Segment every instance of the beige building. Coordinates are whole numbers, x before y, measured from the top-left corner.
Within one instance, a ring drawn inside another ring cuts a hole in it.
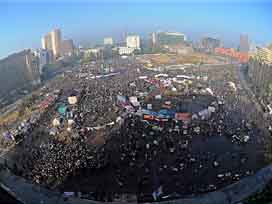
[[[54,29],[54,30],[50,32],[43,37],[41,41],[42,43],[42,48],[48,50],[52,50],[53,54],[55,58],[55,59],[61,56],[61,33],[59,29]]]
[[[104,39],[104,45],[113,45],[113,38],[109,37],[105,38]]]
[[[257,60],[262,62],[263,63],[272,65],[272,49],[270,49],[266,47],[257,47],[257,51],[256,54],[253,55],[253,59],[254,58]]]
[[[48,34],[47,34],[43,37],[42,38],[41,42],[42,40],[42,49],[51,50],[52,50],[52,42],[50,33]]]
[[[248,75],[251,80],[253,86],[253,90],[258,96],[262,97],[266,95],[270,91],[269,88],[271,86],[272,78],[272,49],[270,49],[266,47],[257,47],[257,51],[253,54],[252,53],[249,62],[249,64]]]
[[[29,76],[31,79],[31,81],[32,85],[36,85],[40,83],[41,82],[40,78],[39,65],[38,61],[38,57],[36,57],[34,53],[30,50],[29,49],[26,53],[25,58],[26,69],[28,70]]]
[[[137,35],[131,35],[127,36],[126,40],[126,44],[128,48],[140,49],[140,37]]]
[[[163,47],[168,50],[168,52],[177,54],[184,55],[190,54],[194,52],[193,48],[189,46],[183,45],[167,45],[163,46]]]
[[[99,57],[100,53],[101,53],[101,49],[97,48],[93,48],[91,49],[92,48],[83,50],[84,56],[86,58],[93,56],[98,57]]]
[[[51,31],[52,44],[52,48],[53,54],[56,58],[59,57],[60,57],[61,51],[61,33],[59,29],[54,29],[56,30]]]
[[[151,42],[153,46],[157,43],[157,37],[155,32],[154,32],[152,33],[151,34]]]
[[[69,39],[70,40],[63,40],[61,44],[61,50],[62,56],[72,56],[74,53],[74,47],[73,40]]]
[[[135,49],[136,48],[126,47],[119,47],[117,48],[118,50],[119,55],[131,55]]]

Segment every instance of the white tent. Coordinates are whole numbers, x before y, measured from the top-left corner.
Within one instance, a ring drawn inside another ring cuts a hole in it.
[[[54,127],[60,126],[60,120],[56,118],[55,118],[52,123]]]
[[[68,101],[70,105],[73,105],[77,103],[77,97],[75,96],[70,96],[72,97],[68,97]]]
[[[133,96],[131,97],[129,97],[129,99],[130,103],[134,106],[139,106],[140,104],[138,101],[137,97]]]

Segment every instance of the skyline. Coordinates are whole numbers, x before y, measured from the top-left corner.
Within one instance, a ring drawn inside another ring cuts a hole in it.
[[[0,23],[3,28],[0,33],[2,38],[0,40],[0,60],[13,52],[19,51],[25,48],[31,48],[35,49],[41,47],[41,37],[46,33],[55,28],[60,28],[64,39],[73,39],[77,45],[80,44],[92,45],[103,42],[104,37],[112,36],[114,41],[119,40],[124,36],[124,33],[137,33],[142,37],[146,37],[148,33],[155,31],[175,31],[184,33],[191,40],[198,40],[199,38],[208,36],[218,38],[223,41],[225,46],[238,46],[240,34],[247,34],[251,42],[258,44],[264,44],[272,42],[272,29],[269,22],[272,16],[269,12],[269,5],[271,9],[272,3],[268,1],[262,1],[258,3],[254,1],[243,1],[234,3],[230,3],[223,1],[216,3],[213,1],[194,1],[190,3],[186,1],[179,3],[176,1],[167,2],[161,0],[158,4],[153,1],[144,2],[126,1],[107,1],[105,0],[100,3],[96,1],[81,1],[77,3],[70,1],[60,1],[57,3],[43,1],[36,3],[28,2],[24,3],[17,1],[9,2],[0,2]]]

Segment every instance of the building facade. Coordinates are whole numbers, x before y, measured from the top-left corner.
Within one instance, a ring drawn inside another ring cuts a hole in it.
[[[204,37],[206,38],[202,38],[200,43],[200,47],[203,51],[208,52],[214,52],[215,48],[216,48],[220,47],[221,43],[220,40],[214,38],[208,37]]]
[[[48,50],[52,50],[55,59],[56,59],[61,56],[61,41],[62,43],[61,37],[61,33],[59,29],[54,29],[54,30],[50,32],[43,37],[42,37],[41,41],[42,45],[42,48]]]
[[[239,52],[234,49],[230,48],[215,48],[214,51],[214,53],[220,55],[227,56],[238,61],[240,62],[238,63],[247,63],[249,59],[249,57],[248,53]]]
[[[33,53],[30,49],[27,53],[26,51],[25,59],[26,69],[27,69],[30,76],[32,85],[36,85],[40,83],[41,83],[39,67],[39,60],[37,56],[35,56],[34,51]]]
[[[256,95],[262,98],[267,98],[272,99],[272,49],[270,49],[266,47],[257,47],[257,52],[251,55],[249,62],[248,71],[248,75],[251,81],[253,89]]]
[[[109,37],[105,37],[107,38],[104,38],[104,45],[113,45],[113,38]]]
[[[133,54],[133,53],[135,49],[136,48],[126,47],[119,47],[117,48],[119,55],[129,55]]]
[[[140,49],[140,37],[137,35],[129,35],[128,37],[127,35],[126,42],[126,46],[129,48]]]
[[[272,62],[272,48],[264,47],[256,47],[257,49],[256,53],[255,54],[254,56],[253,54],[253,58],[254,58],[265,64],[270,64],[271,66]]]
[[[62,43],[61,37],[61,33],[59,29],[54,29],[56,30],[51,31],[52,45],[52,47],[53,55],[57,58],[61,56],[61,41]]]
[[[156,36],[157,38],[157,43],[160,45],[172,45],[181,44],[185,42],[186,40],[186,36],[184,34],[176,32],[159,32],[159,34],[158,32]]]
[[[101,49],[99,48],[92,48],[88,49],[84,49],[83,52],[85,58],[88,58],[93,57],[98,58],[101,54]]]
[[[41,49],[40,49],[37,54],[37,55],[39,59],[39,71],[41,75],[43,73],[43,69],[45,65],[53,63],[53,54],[51,50]]]
[[[4,96],[9,93],[15,90],[22,88],[27,87],[38,84],[40,81],[40,76],[39,71],[38,60],[37,58],[31,50],[25,50],[11,55],[4,59],[0,60],[0,72],[1,70],[0,79],[0,85],[1,87],[0,92],[0,96]]]
[[[153,46],[154,47],[157,43],[157,34],[154,32],[150,34],[151,42],[151,46]]]
[[[72,56],[74,53],[74,45],[73,40],[69,39],[67,40],[63,40],[61,43],[61,50],[62,56]]]
[[[52,39],[50,33],[46,34],[44,37],[43,36],[41,40],[42,44],[42,49],[51,50],[52,50]]]
[[[185,55],[193,53],[193,48],[191,46],[179,45],[165,45],[164,47],[168,52],[177,54],[181,55]]]
[[[243,34],[239,36],[241,37],[240,38],[239,51],[244,53],[248,53],[250,48],[249,43],[248,36]]]

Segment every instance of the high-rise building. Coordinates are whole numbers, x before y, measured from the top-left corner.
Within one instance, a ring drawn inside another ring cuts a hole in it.
[[[72,56],[74,53],[74,47],[73,40],[69,39],[70,40],[63,40],[61,44],[61,50],[62,56]]]
[[[43,38],[42,36],[41,42],[42,40],[42,49],[51,50],[52,50],[52,41],[50,33],[46,34]]]
[[[241,52],[248,53],[249,51],[249,47],[250,49],[249,43],[248,36],[243,34],[239,36],[241,37],[240,38],[239,51]]]
[[[39,72],[42,73],[43,71],[43,67],[48,64],[51,64],[53,61],[53,55],[51,50],[41,49],[38,51],[38,55],[37,55],[39,59]]]
[[[157,43],[160,45],[175,45],[184,43],[186,41],[186,37],[185,34],[180,33],[176,32],[160,32],[156,34],[157,38]]]
[[[156,45],[157,37],[155,32],[151,33],[151,42],[152,46],[155,46]]]
[[[61,33],[59,29],[54,29],[56,30],[51,31],[52,44],[52,48],[53,54],[56,58],[59,57],[60,57],[61,51]]]
[[[113,38],[109,37],[105,37],[107,38],[104,38],[104,45],[113,45]]]
[[[272,48],[266,47],[256,47],[257,51],[251,55],[248,65],[248,75],[251,80],[252,85],[252,89],[254,93],[261,97],[265,97],[269,96],[271,91],[269,87],[271,87],[272,85]],[[271,99],[266,100],[271,102]]]
[[[54,30],[50,32],[43,37],[41,41],[42,41],[42,48],[48,50],[52,50],[53,54],[55,58],[55,59],[59,57],[60,57],[61,53],[61,33],[59,29],[54,29]]]
[[[253,59],[254,57],[254,59],[259,61],[260,63],[272,65],[272,49],[269,49],[269,47],[257,47],[257,51],[255,55],[252,56]]]
[[[29,76],[30,77],[32,81],[32,85],[36,85],[40,83],[41,81],[40,79],[39,64],[37,56],[30,50],[29,49],[26,53],[25,58],[26,69],[28,70]]]
[[[140,49],[140,37],[137,35],[129,35],[128,37],[127,35],[126,42],[126,46],[129,48]]]
[[[204,37],[206,38],[202,38],[201,41],[200,45],[201,49],[202,49],[207,52],[213,52],[215,48],[221,47],[220,46],[221,43],[220,40],[214,38],[208,37]]]

